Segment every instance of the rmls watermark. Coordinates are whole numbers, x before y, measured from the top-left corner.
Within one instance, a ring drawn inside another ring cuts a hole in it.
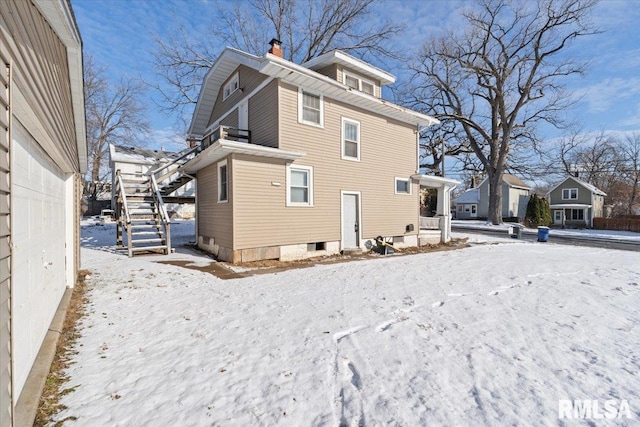
[[[558,419],[602,419],[631,418],[631,412],[627,400],[614,400],[612,399],[603,401],[586,399],[564,400],[562,399],[558,401]]]

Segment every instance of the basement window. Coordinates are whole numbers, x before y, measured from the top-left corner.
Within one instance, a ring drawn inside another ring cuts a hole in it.
[[[326,250],[326,242],[317,242],[315,243],[308,243],[307,246],[307,251],[310,252],[318,251],[322,251]]]

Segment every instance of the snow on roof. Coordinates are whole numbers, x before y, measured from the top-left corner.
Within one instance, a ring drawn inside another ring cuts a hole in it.
[[[453,202],[457,204],[470,203],[479,203],[479,189],[477,188],[473,188],[467,190],[457,198]]]
[[[170,161],[179,157],[183,152],[170,152],[159,150],[154,150],[142,148],[121,146],[110,144],[110,156],[111,162],[118,162],[140,164],[154,164],[166,161]]]

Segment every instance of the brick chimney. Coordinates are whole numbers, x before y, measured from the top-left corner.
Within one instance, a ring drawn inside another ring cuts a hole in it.
[[[279,57],[282,58],[284,57],[283,52],[281,48],[281,44],[282,44],[280,40],[274,38],[268,43],[272,46],[271,47],[268,52],[269,53]]]

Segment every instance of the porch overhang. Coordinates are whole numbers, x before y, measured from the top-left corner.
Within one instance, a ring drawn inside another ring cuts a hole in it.
[[[553,205],[549,205],[550,209],[585,209],[590,208],[593,206],[589,204],[551,204]]]
[[[419,174],[415,174],[410,177],[419,182],[421,186],[436,188],[452,189],[461,183],[455,180],[437,176]]]
[[[188,173],[193,173],[218,161],[231,154],[242,154],[277,159],[293,161],[303,157],[307,154],[300,152],[289,151],[242,142],[232,141],[220,139],[213,144],[183,166],[184,170]]]

